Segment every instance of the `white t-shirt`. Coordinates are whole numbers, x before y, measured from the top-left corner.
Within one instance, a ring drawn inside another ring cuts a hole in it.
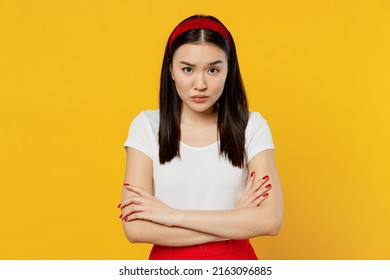
[[[176,157],[168,163],[160,164],[159,159],[158,133],[159,129],[159,110],[142,111],[133,121],[130,127],[128,137],[125,143],[125,147],[131,147],[140,151],[153,160],[153,171],[154,193],[156,197],[168,205],[176,209],[199,210],[220,210],[233,209],[240,198],[245,188],[248,175],[247,168],[234,167],[227,158],[219,154],[219,142],[203,147],[193,147],[180,142],[180,158]],[[266,121],[258,112],[251,112],[245,133],[246,139],[245,147],[247,155],[247,162],[258,153],[267,149],[274,149],[271,133]]]

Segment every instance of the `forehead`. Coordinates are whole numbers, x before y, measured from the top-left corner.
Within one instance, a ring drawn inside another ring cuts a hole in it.
[[[200,63],[204,62],[207,63],[212,61],[221,60],[226,63],[227,59],[225,52],[221,48],[214,44],[206,43],[186,43],[179,47],[176,51],[173,56],[173,61],[184,61],[196,64],[196,63]]]

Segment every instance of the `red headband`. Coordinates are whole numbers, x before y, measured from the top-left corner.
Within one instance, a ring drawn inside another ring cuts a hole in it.
[[[176,37],[185,32],[190,30],[197,29],[208,29],[216,32],[222,35],[227,41],[229,45],[229,47],[231,47],[231,43],[229,33],[225,27],[221,24],[213,20],[205,18],[195,18],[193,19],[187,20],[178,25],[173,31],[170,37],[169,44],[169,51],[171,48],[172,43],[176,38]]]

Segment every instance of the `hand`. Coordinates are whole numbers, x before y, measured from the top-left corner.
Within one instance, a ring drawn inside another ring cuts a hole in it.
[[[129,198],[122,202],[119,207],[122,211],[121,217],[123,221],[128,222],[134,220],[146,220],[167,226],[174,226],[175,222],[178,217],[178,210],[172,208],[163,203],[152,195],[140,188],[135,186],[130,185],[125,187],[137,195]]]
[[[269,196],[268,191],[272,188],[272,184],[266,184],[270,177],[266,176],[256,182],[255,181],[255,174],[256,173],[252,172],[250,177],[248,180],[247,185],[241,198],[236,205],[236,208],[251,207],[255,207],[260,206],[261,203]]]

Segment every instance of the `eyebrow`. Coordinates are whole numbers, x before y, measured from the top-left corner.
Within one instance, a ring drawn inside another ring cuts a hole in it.
[[[208,64],[209,66],[219,64],[223,64],[223,61],[221,60],[217,60]],[[181,64],[187,65],[193,67],[197,66],[194,64],[192,64],[188,62],[184,61],[180,61]]]

